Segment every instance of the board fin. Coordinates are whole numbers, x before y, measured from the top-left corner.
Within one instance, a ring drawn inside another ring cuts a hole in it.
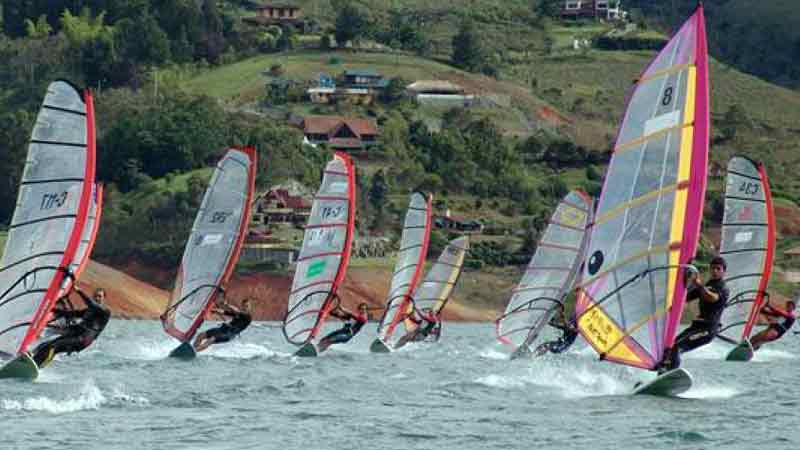
[[[370,347],[370,352],[375,353],[389,353],[392,351],[390,347],[379,338],[376,338],[372,343]]]
[[[29,353],[22,353],[14,359],[10,361],[0,368],[0,379],[13,379],[34,380],[38,377],[39,369]]]
[[[187,341],[182,343],[174,349],[169,353],[169,357],[184,360],[190,360],[196,358],[196,352],[194,348],[191,343]]]
[[[308,342],[295,352],[294,356],[301,357],[317,357],[320,353],[316,347],[313,342]]]
[[[734,361],[745,362],[749,361],[753,358],[754,354],[754,350],[749,340],[745,339],[737,346],[732,349],[726,356],[725,361]]]

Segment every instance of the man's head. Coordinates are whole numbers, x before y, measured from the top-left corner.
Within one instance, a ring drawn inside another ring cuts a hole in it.
[[[357,308],[359,312],[363,315],[367,315],[368,313],[369,308],[367,303],[363,302],[361,302],[358,306]]]
[[[99,288],[94,291],[93,298],[97,303],[103,304],[106,298],[106,292],[103,288]]]
[[[252,299],[248,297],[249,298],[245,298],[242,302],[242,307],[245,312],[249,312],[251,311],[252,303]]]
[[[711,279],[722,279],[725,273],[727,266],[725,259],[720,256],[716,256],[711,260],[710,265]]]
[[[791,300],[790,300],[788,301],[787,301],[785,306],[788,312],[792,312],[794,311],[796,306],[795,301]]]

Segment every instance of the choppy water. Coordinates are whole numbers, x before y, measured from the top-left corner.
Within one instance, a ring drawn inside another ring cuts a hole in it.
[[[667,449],[791,449],[800,447],[798,368],[800,336],[791,336],[759,353],[752,363],[723,363],[724,346],[713,345],[686,356],[683,365],[693,373],[696,385],[681,399],[627,396],[636,380],[653,377],[648,373],[597,361],[589,348],[578,349],[569,354],[530,361],[510,361],[493,338],[492,324],[448,325],[439,345],[416,344],[390,355],[369,354],[368,346],[375,333],[372,326],[348,345],[336,347],[315,360],[290,357],[293,348],[284,342],[280,329],[256,322],[239,340],[210,349],[191,363],[164,358],[175,343],[164,336],[157,322],[114,321],[93,348],[83,354],[58,360],[34,383],[0,380],[0,449],[381,449]]]

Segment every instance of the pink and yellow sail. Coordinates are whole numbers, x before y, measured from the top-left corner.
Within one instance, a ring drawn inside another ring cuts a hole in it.
[[[698,244],[705,192],[709,142],[709,85],[707,49],[703,6],[699,6],[635,82],[610,162],[591,233],[577,301],[578,324],[582,335],[605,360],[646,369],[654,369],[662,359],[665,350],[673,345],[685,302],[684,268],[694,259]]]

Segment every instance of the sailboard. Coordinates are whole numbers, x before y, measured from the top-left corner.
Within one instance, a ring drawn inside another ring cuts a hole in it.
[[[417,320],[429,315],[438,318],[437,330],[433,338],[437,342],[441,335],[442,315],[445,307],[449,301],[461,275],[466,254],[469,249],[469,236],[462,236],[449,242],[414,293],[412,303]],[[405,320],[406,333],[412,331],[417,325]],[[406,341],[397,342],[394,348],[398,350]]]
[[[557,312],[564,309],[563,301],[573,288],[581,264],[583,260],[587,238],[586,230],[592,219],[593,199],[582,191],[574,190],[569,193],[556,208],[529,264],[519,284],[514,291],[503,315],[496,320],[496,334],[498,341],[514,348],[514,354],[522,354],[532,349],[533,345]]]
[[[701,4],[655,58],[634,84],[609,165],[592,227],[576,303],[579,331],[603,360],[643,369],[657,370],[667,350],[673,346],[686,298],[685,272],[695,257],[699,239],[706,183],[709,139],[709,88],[707,51],[703,8]]]
[[[89,90],[82,92],[68,82],[59,80],[50,84],[39,112],[32,133],[16,206],[9,229],[9,234],[0,265],[0,353],[13,361],[0,367],[0,377],[35,378],[39,370],[26,352],[35,345],[46,325],[59,295],[69,287],[69,275],[73,269],[89,214],[94,182],[96,155],[93,102]]]
[[[730,293],[728,303],[721,316],[720,340],[735,345],[726,356],[727,360],[749,361],[753,355],[753,349],[749,342],[761,309],[768,297],[766,290],[771,275],[775,243],[775,221],[768,178],[763,165],[744,157],[737,156],[731,159],[728,164],[720,253],[726,260],[728,268],[725,281]]]
[[[344,279],[351,252],[355,222],[355,168],[349,155],[337,151],[325,168],[321,185],[313,201],[310,216],[306,225],[303,242],[297,262],[295,273],[282,328],[285,337],[289,343],[301,347],[298,356],[316,356],[318,352],[315,341],[321,331],[330,312],[338,303],[337,290]]]
[[[185,247],[177,279],[166,311],[162,316],[162,325],[167,333],[181,341],[181,345],[169,355],[184,358],[191,358],[185,344],[192,339],[214,305],[219,295],[224,294],[224,288],[235,268],[246,234],[255,187],[256,165],[256,151],[253,147],[229,149],[217,165],[204,196]]]
[[[374,352],[388,352],[403,334],[395,332],[399,327],[403,328],[404,320],[413,310],[412,297],[420,280],[427,255],[432,221],[432,196],[415,191],[411,196],[404,223],[399,250],[392,278],[384,312],[378,327],[378,335],[369,349]]]

